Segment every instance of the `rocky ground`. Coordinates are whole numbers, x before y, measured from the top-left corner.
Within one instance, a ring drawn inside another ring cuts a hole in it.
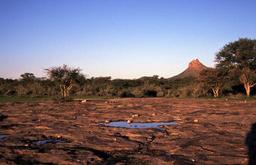
[[[25,103],[6,103],[0,105],[0,164],[48,164],[74,165],[87,164],[170,164],[183,165],[206,164],[247,164],[248,159],[247,150],[247,145],[251,143],[255,139],[251,129],[252,124],[256,122],[256,101],[218,100],[174,99],[117,99],[113,100],[90,100],[84,103],[78,102],[59,103],[55,102]],[[178,125],[172,126],[165,126],[160,129],[138,129],[116,128],[107,127],[101,124],[108,121],[118,121],[121,120],[131,120],[134,122],[155,122],[176,121]]]

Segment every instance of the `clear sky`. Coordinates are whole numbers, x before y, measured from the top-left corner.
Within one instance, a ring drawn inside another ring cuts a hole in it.
[[[0,77],[17,78],[24,72],[31,72],[38,76],[45,76],[44,69],[65,64],[75,67],[80,67],[88,77],[109,76],[113,78],[138,78],[142,76],[148,76],[157,75],[165,77],[170,77],[179,73],[184,70],[192,59],[197,58],[206,65],[214,66],[215,53],[225,44],[243,37],[256,38],[256,0],[251,0],[0,0]]]

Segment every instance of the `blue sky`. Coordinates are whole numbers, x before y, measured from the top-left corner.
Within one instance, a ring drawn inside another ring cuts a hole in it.
[[[216,52],[225,44],[243,37],[256,38],[256,0],[251,0],[0,0],[0,77],[17,78],[24,72],[31,72],[38,76],[45,76],[44,69],[65,64],[75,67],[80,67],[88,77],[105,76],[110,76],[114,78],[135,78],[155,75],[170,77],[184,70],[191,59],[198,58],[206,65],[213,66]]]

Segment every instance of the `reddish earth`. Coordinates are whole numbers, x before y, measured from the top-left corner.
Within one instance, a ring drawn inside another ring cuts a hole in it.
[[[255,134],[250,131],[252,124],[256,122],[256,101],[214,100],[179,99],[117,99],[115,100],[100,100],[88,101],[85,103],[74,102],[62,103],[48,102],[32,103],[8,103],[0,105],[0,160],[1,164],[58,164],[66,165],[73,164],[77,165],[84,164],[174,164],[178,165],[209,164],[247,164],[248,158],[246,142],[255,148]],[[98,124],[107,120],[111,121],[126,120],[130,119],[133,114],[138,114],[133,119],[134,122],[143,122],[174,121],[178,122],[176,126],[164,126],[163,129],[136,129],[114,128],[106,127]]]

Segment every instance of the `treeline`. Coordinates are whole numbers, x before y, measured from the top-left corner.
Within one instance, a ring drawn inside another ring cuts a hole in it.
[[[153,76],[151,77],[144,77],[137,79],[130,80],[122,79],[111,79],[111,77],[98,77],[86,79],[81,83],[74,83],[70,89],[69,94],[73,96],[90,97],[191,97],[189,96],[197,97],[194,86],[196,82],[195,78],[191,77],[180,79],[173,80],[171,79],[160,78],[157,76]],[[30,77],[22,77],[19,79],[6,79],[0,78],[0,95],[7,96],[31,96],[35,97],[46,96],[59,96],[61,92],[59,83],[47,78],[39,78],[35,77],[32,73],[24,73],[30,75]]]
[[[167,79],[158,77],[159,76],[145,77],[131,80],[127,79],[111,79],[111,77],[96,77],[86,79],[79,68],[71,68],[65,65],[46,69],[48,77],[46,78],[41,78],[35,77],[33,73],[25,73],[21,75],[20,79],[8,79],[0,78],[0,95],[7,96],[31,96],[35,97],[50,96],[60,96],[64,98],[69,96],[90,97],[201,97],[212,96],[216,97],[223,96],[240,96],[245,95],[250,96],[255,95],[256,75],[256,40],[247,39],[245,38],[226,44],[216,55],[216,67],[203,70],[198,77],[172,78]]]
[[[138,79],[130,80],[120,79],[116,79],[112,80],[111,77],[98,77],[86,79],[81,83],[74,83],[69,93],[73,96],[88,97],[183,97],[204,97],[213,96],[214,94],[210,88],[205,88],[205,84],[199,78],[191,77],[184,78],[180,79],[171,79],[160,78],[157,76],[153,76],[151,77],[143,77]],[[6,79],[0,78],[0,95],[7,96],[25,96],[40,97],[45,96],[58,97],[61,92],[59,84],[52,80],[44,78],[39,78],[35,77],[32,73],[26,73],[22,75],[30,74],[30,77],[22,77],[19,79]],[[230,86],[226,85],[225,89],[222,90],[222,94],[225,96],[241,96],[246,93],[242,85],[238,82],[236,83],[229,83]],[[252,90],[252,95],[255,95],[255,90]]]

